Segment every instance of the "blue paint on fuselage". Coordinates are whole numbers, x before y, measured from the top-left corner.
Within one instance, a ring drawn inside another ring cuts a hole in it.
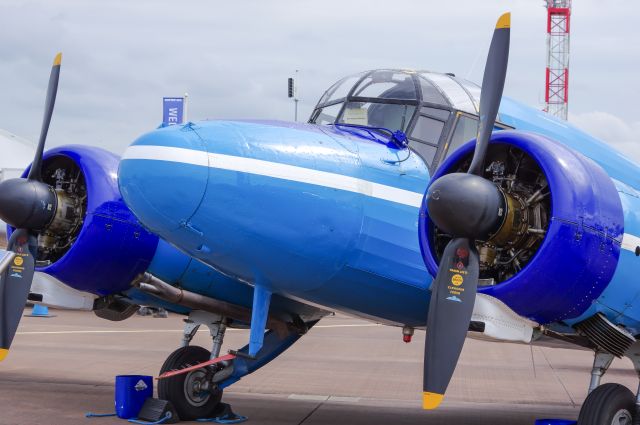
[[[163,190],[156,195],[167,206],[181,199],[173,194],[177,176],[199,173],[205,167],[165,161],[125,160],[121,163],[120,178],[123,193],[136,214],[155,232],[192,255],[230,276],[249,283],[260,279],[280,294],[387,322],[421,325],[428,300],[428,286],[431,280],[422,260],[417,239],[417,208],[375,198],[358,193],[295,181],[210,167],[208,181],[194,183],[198,187],[207,186],[200,207],[191,217],[179,216],[167,211],[160,218],[145,182],[154,181]],[[308,125],[291,128],[273,123],[225,122],[213,121],[191,126],[191,130],[203,140],[209,153],[253,158],[338,174],[398,188],[421,195],[428,184],[428,172],[421,160],[407,150],[394,150],[373,142]],[[140,139],[135,145],[184,147],[164,134],[158,139],[153,133]],[[385,302],[385,316],[380,315],[380,305]],[[137,195],[146,190],[144,199]]]
[[[217,168],[166,161],[127,159],[121,163],[120,182],[125,200],[145,225],[192,256],[212,266],[231,278],[251,284],[260,278],[275,292],[291,298],[387,323],[423,326],[426,318],[431,278],[422,262],[418,240],[418,208],[351,192],[303,182]],[[347,134],[331,127],[277,122],[230,121],[212,121],[159,130],[140,137],[133,146],[166,146],[196,150],[206,154],[220,154],[290,165],[356,178],[423,194],[429,181],[428,171],[416,154],[394,165],[387,162],[405,159],[408,151],[391,149],[383,145]],[[500,110],[501,121],[518,129],[541,133],[593,159],[613,178],[635,188],[640,187],[639,168],[613,149],[570,125],[505,97]],[[614,276],[598,301],[611,319],[614,313],[633,329],[640,329],[640,312],[630,300],[640,296],[640,289],[623,285],[637,267],[627,251],[622,254]],[[640,220],[628,210],[637,206],[633,199],[623,199],[625,232],[638,235]],[[187,196],[189,206],[184,211],[170,208]]]
[[[168,283],[179,288],[235,305],[251,309],[253,297],[253,288],[238,280],[225,275],[196,259],[178,250],[173,246],[161,239],[147,272]],[[329,313],[316,308],[275,294],[272,299],[270,312],[272,316],[290,320],[293,315],[297,315],[304,321],[317,320]],[[160,306],[179,313],[189,313],[191,309],[162,301],[157,298],[144,293],[134,288],[125,293],[134,302],[141,305],[153,305]]]
[[[603,168],[610,177],[640,190],[640,167],[610,145],[596,138],[568,123],[546,113],[506,97],[503,97],[500,108],[500,117],[502,122],[519,130],[535,132],[561,143],[593,160]]]

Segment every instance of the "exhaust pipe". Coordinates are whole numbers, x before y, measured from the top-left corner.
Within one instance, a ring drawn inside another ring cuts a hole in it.
[[[145,273],[133,282],[133,286],[148,294],[152,295],[165,301],[196,310],[201,310],[217,314],[248,323],[251,323],[251,309],[219,300],[179,288],[173,286],[148,273]],[[281,337],[285,336],[290,332],[288,324],[283,320],[270,316],[267,321],[266,327],[273,330]]]
[[[16,253],[12,251],[7,251],[9,252],[5,252],[4,256],[0,261],[0,274],[4,273],[4,272],[9,266],[13,261],[16,256]]]

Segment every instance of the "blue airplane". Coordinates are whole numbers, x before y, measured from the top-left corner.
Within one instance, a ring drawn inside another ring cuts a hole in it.
[[[94,313],[108,320],[125,320],[141,305],[157,305],[188,316],[180,348],[172,353],[161,368],[158,395],[172,402],[183,420],[211,417],[219,406],[223,389],[276,358],[332,310],[401,328],[405,341],[410,341],[415,329],[426,329],[423,408],[434,409],[441,403],[467,336],[495,341],[592,349],[595,355],[588,396],[577,419],[580,425],[623,424],[640,419],[634,392],[617,384],[599,384],[614,357],[628,356],[640,373],[640,286],[634,281],[640,248],[640,169],[612,148],[561,120],[502,96],[509,51],[510,16],[506,13],[497,21],[481,88],[452,74],[389,69],[369,71],[344,78],[324,92],[307,124],[257,120],[209,121],[160,128],[137,139],[120,158],[95,147],[67,146],[43,152],[58,83],[61,57],[56,57],[49,85],[42,133],[34,162],[21,178],[0,183],[0,218],[10,224],[8,249],[0,265],[0,359],[7,355],[26,299],[39,300],[29,289],[34,270],[51,276],[71,287],[95,295]],[[221,356],[226,327],[250,328],[248,345]],[[211,330],[212,350],[190,345],[192,337],[202,324]]]

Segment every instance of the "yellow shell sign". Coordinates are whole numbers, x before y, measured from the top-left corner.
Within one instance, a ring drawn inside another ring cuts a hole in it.
[[[459,274],[454,274],[451,279],[451,283],[455,286],[461,286],[464,280],[463,277]]]

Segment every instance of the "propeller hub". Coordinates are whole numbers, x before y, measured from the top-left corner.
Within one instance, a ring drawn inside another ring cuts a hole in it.
[[[463,173],[452,173],[441,177],[431,184],[427,192],[427,207],[430,219],[443,232],[455,237],[475,239],[484,239],[497,231],[501,226],[506,215],[506,202],[503,194],[492,182],[476,175]]]
[[[57,203],[57,198],[54,189],[47,184],[34,180],[29,180],[20,178],[6,180],[0,183],[0,218],[14,228],[23,228],[31,230],[42,230],[51,222],[55,214]]]

